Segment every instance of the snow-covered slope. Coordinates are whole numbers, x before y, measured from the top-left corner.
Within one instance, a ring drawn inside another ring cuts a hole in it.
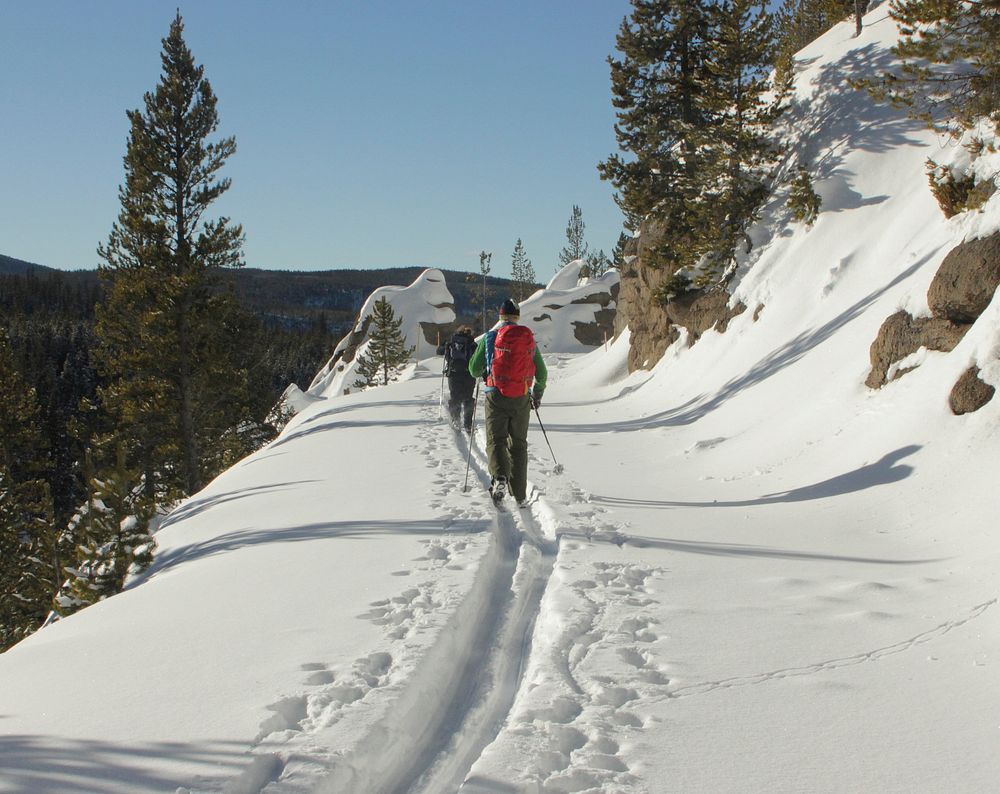
[[[692,347],[676,343],[652,372],[625,374],[628,335],[585,354],[547,354],[551,380],[541,415],[564,474],[554,475],[549,447],[533,422],[529,477],[537,491],[531,510],[496,514],[488,502],[481,432],[472,453],[438,416],[439,360],[425,360],[408,381],[358,394],[319,398],[293,419],[278,440],[228,471],[177,510],[160,531],[157,563],[124,593],[47,628],[0,657],[0,791],[360,792],[897,792],[992,791],[1000,777],[996,716],[1000,708],[1000,543],[995,530],[1000,401],[956,418],[945,399],[956,375],[975,360],[996,385],[1000,306],[996,300],[952,353],[927,353],[920,367],[876,392],[864,387],[869,345],[884,318],[901,306],[917,310],[942,256],[967,235],[1000,227],[1000,198],[981,213],[945,221],[926,188],[924,158],[947,156],[947,143],[848,89],[845,78],[884,64],[894,33],[883,8],[875,8],[858,39],[841,24],[804,52],[794,119],[803,155],[820,162],[824,210],[812,230],[789,223],[779,202],[770,207],[735,292],[750,307],[721,335],[710,330]]]

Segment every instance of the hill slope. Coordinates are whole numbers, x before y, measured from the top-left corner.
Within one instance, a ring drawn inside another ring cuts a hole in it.
[[[721,334],[709,331],[693,347],[675,343],[653,371],[626,375],[627,336],[585,355],[553,355],[542,418],[565,475],[554,475],[546,442],[533,424],[529,477],[539,493],[529,511],[494,513],[486,497],[481,435],[474,442],[468,493],[462,492],[468,449],[438,417],[438,359],[425,361],[403,384],[314,402],[295,417],[278,440],[228,471],[172,514],[160,531],[157,563],[127,591],[38,633],[0,657],[5,740],[0,746],[0,791],[321,791],[886,792],[991,790],[1000,774],[997,744],[1000,547],[995,531],[995,463],[1000,452],[1000,401],[958,418],[946,406],[949,387],[972,360],[996,386],[1000,304],[994,300],[955,351],[925,354],[918,368],[876,392],[864,387],[869,346],[883,320],[901,306],[918,311],[941,259],[961,239],[1000,228],[1000,197],[978,214],[945,221],[926,190],[923,159],[942,154],[939,140],[843,87],[843,77],[884,61],[895,31],[876,7],[859,39],[841,24],[803,53],[794,121],[809,151],[824,164],[824,212],[812,230],[788,224],[778,201],[768,211],[734,294],[750,307]]]

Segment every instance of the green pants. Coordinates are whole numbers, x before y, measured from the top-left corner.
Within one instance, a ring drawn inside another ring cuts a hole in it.
[[[515,398],[505,397],[497,391],[487,392],[485,399],[485,423],[489,469],[492,478],[505,477],[515,499],[522,500],[526,497],[527,481],[527,435],[530,419],[530,399],[527,395]]]

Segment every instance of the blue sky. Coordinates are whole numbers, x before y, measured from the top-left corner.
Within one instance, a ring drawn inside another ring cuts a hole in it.
[[[493,274],[507,275],[516,239],[520,237],[540,279],[553,274],[573,204],[581,206],[589,245],[610,252],[622,227],[610,184],[599,181],[595,164],[616,150],[607,62],[620,20],[630,12],[628,0],[356,0],[336,2],[202,1],[180,5],[187,42],[219,97],[220,135],[235,135],[239,149],[224,171],[234,184],[212,215],[228,215],[245,227],[248,266],[305,270],[413,265],[479,270],[479,250],[493,251]],[[178,0],[0,1],[0,253],[64,269],[97,266],[96,246],[105,240],[116,215],[128,126],[125,110],[137,107],[159,79],[161,46]]]

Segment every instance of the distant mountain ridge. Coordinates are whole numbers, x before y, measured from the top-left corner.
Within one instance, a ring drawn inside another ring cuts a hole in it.
[[[44,271],[54,271],[54,269],[41,265],[12,257],[6,255],[0,254],[0,274],[20,274],[29,271],[39,270]]]
[[[372,270],[354,269],[316,271],[283,271],[248,267],[223,271],[223,282],[231,285],[244,304],[267,321],[287,327],[308,328],[321,317],[331,326],[349,328],[366,297],[379,287],[410,284],[425,268],[420,265]],[[469,322],[481,312],[483,280],[478,273],[442,269],[456,303],[455,310],[460,321]],[[0,276],[36,275],[71,280],[77,283],[98,283],[97,269],[65,271],[0,254]],[[488,276],[486,280],[488,313],[510,294],[510,279]]]

